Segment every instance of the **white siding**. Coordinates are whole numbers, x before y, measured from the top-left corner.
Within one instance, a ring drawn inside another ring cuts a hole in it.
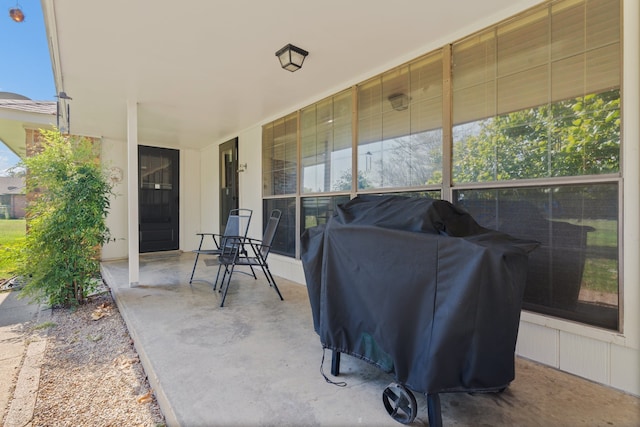
[[[525,322],[521,322],[519,329],[519,333],[516,348],[516,353],[521,356],[556,368],[559,368],[559,331],[549,328]]]
[[[219,232],[218,196],[219,192],[218,153],[218,146],[212,145],[198,152],[200,163],[200,198],[198,206],[201,220],[199,227],[195,232]],[[197,248],[199,241],[195,241],[191,247],[186,246],[186,250],[192,250]]]
[[[610,379],[608,374],[610,365],[609,350],[609,344],[605,342],[561,331],[560,334],[560,370],[584,377],[603,384],[610,384]]]
[[[611,345],[611,355],[610,359],[611,365],[611,386],[621,390],[640,396],[640,351],[633,349],[624,347],[617,345]]]
[[[254,210],[248,236],[256,238],[261,238],[263,233],[262,222],[262,176],[261,172],[262,168],[261,152],[262,140],[262,126],[256,126],[242,132],[238,135],[239,141],[239,151],[238,158],[239,163],[247,164],[246,170],[239,173],[240,203],[240,207]]]
[[[179,245],[180,249],[187,251],[196,248],[199,241],[196,233],[200,231],[201,217],[201,186],[207,181],[202,181],[200,171],[201,163],[200,159],[201,155],[200,151],[189,149],[180,149],[180,228]]]
[[[128,180],[127,171],[127,147],[125,141],[121,141],[106,139],[102,139],[102,164],[108,169],[112,168],[117,169],[122,172],[122,181],[114,184],[113,190],[115,195],[111,198],[109,214],[106,220],[108,226],[113,240],[103,246],[102,253],[102,259],[105,260],[123,258],[127,257],[128,251],[127,235],[128,231],[127,220],[128,205],[127,198],[127,184]]]

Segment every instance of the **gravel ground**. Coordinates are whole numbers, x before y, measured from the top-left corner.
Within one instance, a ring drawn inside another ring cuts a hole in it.
[[[47,341],[32,426],[165,426],[165,421],[156,401],[123,320],[109,292],[91,297],[88,303],[74,310],[58,309],[53,311],[51,319],[37,325],[35,330],[46,331]]]

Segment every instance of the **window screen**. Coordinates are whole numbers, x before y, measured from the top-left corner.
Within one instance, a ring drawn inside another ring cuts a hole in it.
[[[611,329],[618,329],[618,286],[619,278],[618,261],[619,255],[618,232],[618,183],[538,187],[530,188],[458,190],[454,192],[455,203],[467,211],[483,226],[505,232],[519,238],[536,240],[542,244],[529,255],[529,269],[524,298],[524,308]]]
[[[296,223],[295,207],[296,201],[295,197],[288,197],[290,198],[263,199],[263,226],[266,226],[270,214],[273,209],[277,209],[281,211],[280,221],[273,241],[271,251],[278,254],[293,257],[295,257],[296,233],[295,235]]]
[[[347,195],[341,195],[339,196],[303,197],[301,202],[302,206],[301,214],[302,216],[301,221],[302,225],[301,230],[301,234],[309,228],[324,224],[326,224],[329,219],[336,212],[336,206],[348,202],[351,198]]]

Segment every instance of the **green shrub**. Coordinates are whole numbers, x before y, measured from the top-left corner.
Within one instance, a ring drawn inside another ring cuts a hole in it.
[[[23,160],[23,165],[27,170],[27,191],[30,197],[27,208],[27,233],[24,245],[19,253],[18,273],[27,280],[20,294],[51,305],[66,307],[83,303],[87,295],[95,290],[96,282],[91,280],[99,274],[99,258],[101,246],[110,239],[105,220],[109,206],[109,197],[112,193],[111,186],[100,166],[98,158],[99,148],[93,146],[92,141],[86,138],[65,136],[56,131],[42,131],[43,141],[38,153]]]

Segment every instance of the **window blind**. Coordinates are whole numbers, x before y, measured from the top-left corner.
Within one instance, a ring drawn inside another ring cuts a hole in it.
[[[486,31],[453,44],[453,124],[461,124],[593,93],[598,93],[619,87],[620,83],[620,12],[619,0],[597,0],[579,1],[569,0],[550,4],[541,9],[536,9]]]

